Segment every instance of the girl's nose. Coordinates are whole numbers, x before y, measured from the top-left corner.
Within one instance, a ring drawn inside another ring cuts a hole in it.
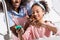
[[[16,3],[20,1],[19,0],[15,0]]]
[[[36,16],[37,14],[35,11],[34,15]]]

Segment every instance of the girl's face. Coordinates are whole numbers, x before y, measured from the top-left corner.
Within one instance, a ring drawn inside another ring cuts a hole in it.
[[[20,6],[21,0],[11,0],[12,5],[14,8],[18,8]]]
[[[40,6],[36,5],[35,4],[32,8],[32,17],[33,17],[38,20],[41,20],[42,19],[45,12]]]

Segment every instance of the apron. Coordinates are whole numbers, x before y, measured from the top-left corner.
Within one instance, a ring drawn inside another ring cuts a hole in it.
[[[10,12],[14,14],[10,14],[12,15],[12,19],[15,24],[18,25],[24,26],[27,21],[26,15],[27,17],[27,12],[25,8],[24,8],[20,10],[18,16],[19,16],[21,17],[16,17],[16,14],[12,11]],[[22,15],[24,16],[21,16]]]
[[[27,22],[27,18],[26,17],[27,13],[24,17],[17,17],[13,14],[11,14],[12,16],[11,15],[13,22],[17,25],[22,25],[20,26],[24,27],[26,22]],[[19,40],[18,36],[17,38],[12,32],[12,39],[15,40]],[[11,13],[13,13],[12,11]]]
[[[22,18],[17,18],[13,16],[15,15],[12,15],[12,18],[14,22],[16,25],[20,25],[24,27],[24,26],[27,21],[27,20],[26,16]]]

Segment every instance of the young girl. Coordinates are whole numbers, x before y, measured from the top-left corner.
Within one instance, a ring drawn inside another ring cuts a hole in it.
[[[33,4],[31,10],[32,8],[32,14],[29,19],[28,19],[30,23],[29,22],[29,26],[23,35],[22,32],[21,34],[22,30],[19,31],[19,29],[17,32],[20,39],[21,40],[34,40],[39,38],[43,38],[44,36],[49,37],[51,32],[53,32],[53,34],[52,35],[57,33],[57,30],[54,25],[47,21],[44,21],[43,17],[46,13],[47,11],[48,13],[48,7],[46,3],[47,2],[41,1]],[[26,25],[27,25],[27,24],[26,23]]]

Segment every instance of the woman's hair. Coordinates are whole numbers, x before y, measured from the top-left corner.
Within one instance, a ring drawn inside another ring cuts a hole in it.
[[[21,1],[20,5],[25,6],[27,2],[27,0],[21,0]],[[11,0],[9,0],[8,1],[11,5]]]
[[[3,6],[1,1],[0,4],[0,12],[3,12]]]
[[[44,11],[45,9],[45,12],[49,12],[49,8],[48,7],[47,2],[43,1],[38,1],[40,2],[35,2],[32,6],[31,8],[35,6],[36,5],[40,6]]]
[[[11,1],[12,0],[5,0],[7,7],[8,10],[11,10],[12,8],[11,4],[12,6]],[[22,0],[20,4],[21,6],[25,6],[27,2],[27,0]]]

